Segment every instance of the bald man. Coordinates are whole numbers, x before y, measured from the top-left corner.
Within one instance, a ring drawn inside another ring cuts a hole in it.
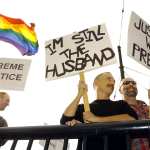
[[[9,104],[10,100],[9,95],[5,92],[0,92],[0,110],[5,110],[5,109]]]
[[[63,114],[61,120],[60,119],[61,124],[65,124],[69,126],[73,126],[79,123],[83,123],[86,122],[90,123],[99,122],[103,122],[122,121],[126,121],[133,120],[137,119],[137,115],[133,109],[125,102],[122,100],[115,102],[111,100],[110,101],[110,96],[112,93],[114,89],[115,82],[114,78],[110,72],[106,72],[96,76],[93,83],[94,86],[96,91],[96,100],[91,103],[90,104],[90,112],[84,112],[84,108],[83,104],[79,104],[79,103],[85,92],[87,92],[87,88],[86,84],[82,81],[79,82],[79,85],[77,95],[73,101],[71,103],[66,109]],[[120,137],[119,136],[117,141],[113,136],[109,137],[109,150],[114,150],[112,149],[118,150],[122,149],[120,150],[126,149],[125,140],[124,138]],[[102,139],[96,137],[94,138],[88,138],[87,141],[86,146],[86,150],[90,150],[95,149],[93,150],[103,149],[103,144]],[[82,150],[82,140],[81,138],[78,144],[77,150]]]
[[[5,92],[0,92],[0,111],[6,110],[5,109],[9,104],[10,99],[8,94]],[[0,117],[0,127],[8,127],[8,124],[6,120],[1,116]],[[1,139],[0,140],[0,146],[2,146],[8,141],[4,139],[5,140]]]

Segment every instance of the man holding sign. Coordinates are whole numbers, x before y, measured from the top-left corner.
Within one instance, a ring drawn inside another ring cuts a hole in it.
[[[72,102],[66,109],[61,119],[61,124],[65,124],[69,126],[73,126],[79,123],[89,122],[87,123],[101,122],[123,121],[133,120],[137,119],[137,115],[129,105],[125,102],[121,100],[116,102],[110,100],[110,95],[112,94],[114,87],[115,82],[114,78],[110,72],[106,72],[101,74],[100,74],[95,78],[94,83],[93,83],[96,90],[96,100],[90,104],[90,110],[92,111],[88,111],[84,112],[84,108],[83,104],[79,104],[80,101],[87,91],[87,87],[84,81],[80,81],[79,84],[77,96],[75,98]],[[108,137],[108,140],[109,150],[116,150],[116,149],[120,150],[126,149],[125,137],[123,136],[112,136],[112,135]],[[89,138],[87,139],[86,148],[88,150],[94,149],[95,150],[104,148],[103,141],[103,139],[96,137],[94,138]],[[82,149],[82,140],[81,138],[78,144],[78,150]]]

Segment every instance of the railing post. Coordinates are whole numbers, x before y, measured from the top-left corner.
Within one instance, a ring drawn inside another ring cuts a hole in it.
[[[64,139],[63,150],[67,150],[68,144],[68,138],[66,138]]]
[[[104,150],[108,150],[108,136],[105,136],[103,137],[104,141]]]
[[[15,139],[13,142],[10,150],[15,150],[18,140],[19,139]]]
[[[127,147],[126,145],[127,149],[127,150],[131,150],[131,139],[129,134],[127,132],[126,136],[125,140],[126,138],[126,143]]]
[[[86,150],[87,137],[88,136],[84,136],[83,138],[82,149],[82,150]]]
[[[27,150],[31,150],[31,148],[33,143],[33,139],[30,139],[28,143]]]
[[[50,139],[46,139],[45,146],[44,145],[44,150],[48,150],[49,147]]]

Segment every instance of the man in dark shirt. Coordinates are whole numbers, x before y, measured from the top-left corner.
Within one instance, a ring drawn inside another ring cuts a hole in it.
[[[87,87],[85,83],[86,82],[80,81],[79,84],[78,91],[77,95],[70,105],[68,106],[63,114],[60,122],[69,126],[73,126],[78,123],[83,122],[81,123],[87,122],[91,123],[96,122],[103,122],[122,121],[126,121],[133,120],[137,119],[137,115],[129,105],[125,102],[121,100],[116,102],[110,100],[110,95],[113,93],[115,81],[111,73],[107,72],[101,74],[96,77],[93,84],[96,90],[96,94],[97,98],[95,101],[90,104],[90,111],[84,112],[84,109],[83,104],[79,104],[80,100],[83,96],[86,91],[87,93]],[[110,135],[108,138],[109,150],[121,150],[126,149],[125,138],[125,136],[115,135]],[[101,137],[90,137],[87,139],[86,146],[86,150],[95,150],[104,149],[103,140]],[[82,150],[82,139],[80,139],[78,145],[77,150]]]
[[[9,105],[10,99],[9,95],[5,92],[0,92],[0,111],[1,111],[5,110],[8,105]],[[1,116],[0,117],[0,127],[8,127],[7,121]],[[0,139],[0,146],[3,146],[7,141],[8,140],[2,139]]]

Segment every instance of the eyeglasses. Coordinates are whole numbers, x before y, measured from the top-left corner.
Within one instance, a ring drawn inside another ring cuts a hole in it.
[[[127,85],[131,83],[131,84],[136,85],[136,82],[134,81],[125,81],[124,80],[123,85]]]

